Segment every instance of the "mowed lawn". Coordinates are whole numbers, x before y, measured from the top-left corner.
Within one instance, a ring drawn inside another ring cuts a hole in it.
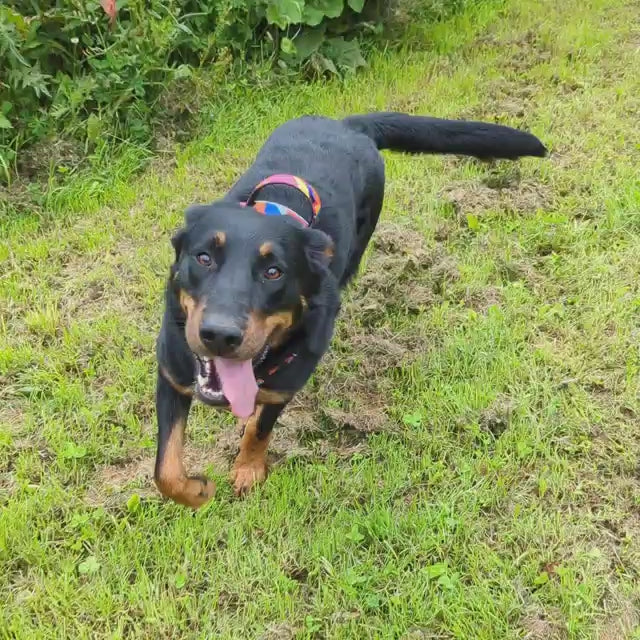
[[[0,637],[5,638],[451,639],[640,639],[640,135],[640,3],[636,0],[526,0],[492,4],[431,31],[424,51],[379,55],[367,70],[346,81],[279,90],[250,89],[234,103],[202,105],[203,118],[211,117],[210,133],[132,179],[115,167],[110,184],[79,178],[49,197],[45,212],[5,216],[0,234]],[[273,471],[265,485],[245,500],[234,499],[226,473],[238,441],[230,418],[197,406],[189,425],[188,465],[217,479],[216,499],[196,514],[158,498],[150,478],[155,442],[153,347],[161,313],[162,289],[172,255],[169,240],[187,204],[219,197],[247,165],[272,128],[290,117],[313,112],[336,116],[376,109],[498,121],[532,130],[553,150],[549,159],[490,165],[467,159],[386,155],[388,184],[383,221],[362,274],[349,293],[332,351],[310,385],[283,418],[272,447]]]

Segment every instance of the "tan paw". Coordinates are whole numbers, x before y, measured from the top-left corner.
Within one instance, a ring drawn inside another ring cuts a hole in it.
[[[245,463],[236,463],[231,473],[231,480],[234,486],[234,492],[236,496],[244,495],[257,483],[262,483],[266,479],[268,472],[267,463],[261,460],[257,460]]]
[[[162,494],[179,504],[197,509],[207,503],[215,494],[216,488],[215,483],[202,476],[195,476],[193,477],[183,478],[174,483],[157,482],[158,487]]]

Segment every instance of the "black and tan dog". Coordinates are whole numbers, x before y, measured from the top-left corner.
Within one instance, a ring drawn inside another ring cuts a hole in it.
[[[209,205],[193,206],[186,211],[184,227],[174,236],[175,260],[166,289],[166,307],[157,346],[159,371],[157,385],[158,445],[154,479],[162,494],[195,509],[211,499],[215,486],[204,477],[187,475],[183,462],[184,431],[193,397],[215,407],[228,408],[243,422],[240,450],[231,473],[235,491],[239,495],[267,476],[266,451],[272,427],[292,396],[305,385],[329,345],[340,305],[340,291],[356,272],[379,217],[383,202],[385,177],[380,148],[415,153],[463,154],[482,158],[516,159],[521,156],[546,156],[546,149],[534,135],[507,127],[476,122],[453,121],[391,113],[377,113],[338,120],[307,116],[284,124],[271,135],[254,162],[224,198]]]

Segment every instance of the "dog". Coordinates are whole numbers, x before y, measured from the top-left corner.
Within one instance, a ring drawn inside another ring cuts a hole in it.
[[[215,483],[202,476],[188,476],[183,463],[183,440],[190,407],[194,398],[213,407],[229,409],[240,419],[241,442],[231,473],[235,494],[242,495],[267,477],[266,451],[272,429],[282,411],[309,379],[330,343],[340,307],[340,292],[355,275],[380,215],[384,196],[385,175],[381,149],[412,153],[460,154],[485,159],[516,159],[523,156],[546,157],[546,147],[532,134],[501,125],[389,113],[371,113],[337,120],[309,115],[286,122],[271,134],[253,163],[223,198],[210,204],[190,206],[186,211],[184,225],[171,239],[175,254],[165,292],[165,309],[156,347],[158,367],[156,395],[158,434],[154,479],[161,494],[180,504],[199,509],[215,494]]]

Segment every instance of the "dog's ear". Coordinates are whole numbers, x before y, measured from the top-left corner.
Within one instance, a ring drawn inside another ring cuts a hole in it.
[[[184,218],[187,226],[193,223],[211,208],[207,205],[195,204],[189,206],[185,211]]]
[[[171,242],[175,251],[175,261],[178,261],[184,242],[186,235],[186,229],[207,210],[207,205],[191,205],[186,209],[184,214],[185,226],[176,232],[171,239]]]
[[[175,262],[178,262],[183,246],[186,233],[186,229],[179,229],[171,238],[171,243],[174,249],[175,253]]]
[[[340,295],[337,281],[333,275],[329,274],[323,281],[318,292],[308,299],[308,307],[303,316],[303,324],[306,336],[306,344],[309,351],[318,356],[324,354],[328,348],[333,335],[336,318],[340,310]]]
[[[323,232],[315,229],[309,229],[305,232],[305,243],[304,252],[308,272],[306,280],[306,294],[308,303],[308,307],[304,314],[303,321],[307,338],[307,346],[311,352],[317,355],[321,355],[328,349],[333,333],[335,321],[340,308],[340,300],[338,284],[335,278],[329,269],[334,253],[334,244],[330,237]]]
[[[325,233],[319,230],[313,229],[309,229],[304,231],[305,237],[305,246],[304,251],[307,264],[309,271],[317,276],[323,276],[328,272],[328,268],[334,255],[334,244],[331,238]]]

